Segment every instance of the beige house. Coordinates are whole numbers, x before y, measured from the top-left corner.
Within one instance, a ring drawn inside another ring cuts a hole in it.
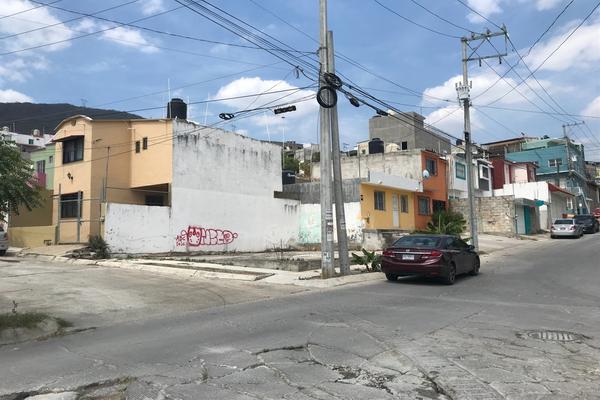
[[[169,205],[169,194],[172,177],[172,155],[173,119],[95,120],[82,114],[63,120],[57,127],[53,141],[56,143],[54,181],[54,191],[55,197],[52,223],[56,228],[56,243],[85,242],[89,235],[99,235],[102,231],[103,215],[102,204],[108,202],[147,205]]]

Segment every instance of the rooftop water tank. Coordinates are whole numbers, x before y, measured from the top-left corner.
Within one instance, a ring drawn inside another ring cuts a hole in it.
[[[384,153],[384,141],[379,138],[373,138],[368,142],[368,146],[369,154],[373,154]]]
[[[187,118],[187,105],[182,99],[178,98],[174,98],[167,104],[167,118],[174,118],[186,120]]]

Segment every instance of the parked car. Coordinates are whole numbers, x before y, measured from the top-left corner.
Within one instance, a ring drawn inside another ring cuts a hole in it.
[[[584,226],[584,233],[597,233],[600,229],[600,224],[592,214],[583,214],[575,216],[575,222]]]
[[[2,226],[0,224],[0,256],[4,256],[6,254],[8,247],[8,235],[4,230]]]
[[[382,258],[382,270],[389,281],[394,281],[401,276],[418,276],[440,278],[447,284],[452,285],[455,281],[457,275],[468,273],[475,276],[479,273],[480,265],[479,255],[474,248],[458,237],[452,235],[414,234],[405,236],[397,240],[391,247],[384,250]]]
[[[566,237],[574,237],[578,238],[582,236],[584,227],[580,224],[578,224],[574,218],[566,218],[562,219],[557,219],[551,227],[551,238]]]

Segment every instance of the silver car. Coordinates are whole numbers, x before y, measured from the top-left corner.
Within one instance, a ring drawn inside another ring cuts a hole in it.
[[[6,254],[8,247],[8,236],[1,225],[0,226],[0,256],[4,256]]]
[[[574,237],[578,238],[584,235],[584,226],[577,223],[575,219],[557,219],[551,227],[551,238],[566,237]]]

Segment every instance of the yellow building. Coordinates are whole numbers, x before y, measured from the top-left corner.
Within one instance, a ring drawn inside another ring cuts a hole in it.
[[[397,229],[411,231],[415,230],[415,212],[414,207],[415,201],[414,192],[372,183],[363,183],[360,185],[361,209],[361,213],[364,223],[365,229]]]
[[[55,156],[54,187],[55,200],[52,224],[57,227],[56,243],[86,242],[90,235],[99,235],[102,231],[102,203],[110,202],[146,205],[169,205],[169,195],[172,178],[172,157],[173,119],[95,120],[82,114],[64,120],[56,127],[56,134],[53,140],[56,144]]]

